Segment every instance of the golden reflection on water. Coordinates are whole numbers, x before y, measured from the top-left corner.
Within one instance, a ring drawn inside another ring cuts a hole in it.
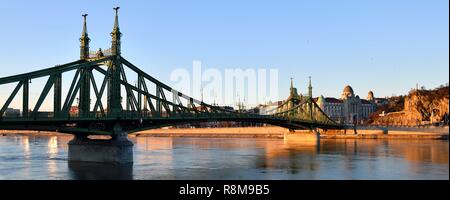
[[[350,139],[344,140],[327,139],[315,140],[289,140],[267,139],[241,139],[199,138],[170,138],[136,137],[137,148],[148,151],[157,150],[172,149],[177,146],[190,146],[194,149],[205,150],[213,148],[234,150],[232,149],[252,149],[256,148],[264,150],[266,163],[269,166],[274,164],[281,158],[291,157],[294,154],[306,154],[312,157],[317,154],[336,153],[345,157],[352,157],[359,154],[371,158],[394,156],[399,158],[403,158],[409,162],[428,162],[432,163],[445,164],[449,162],[448,156],[449,154],[448,143],[446,146],[440,140],[377,140],[373,139],[361,140],[354,140]]]
[[[377,171],[377,164],[374,160],[388,158],[395,158],[404,160],[410,164],[406,170],[410,170],[416,173],[420,173],[428,171],[426,163],[441,164],[448,164],[449,160],[448,144],[442,141],[432,140],[393,140],[389,141],[385,140],[329,140],[323,139],[319,141],[304,140],[306,141],[297,140],[293,141],[286,140],[283,142],[274,142],[269,140],[258,142],[259,146],[265,149],[265,155],[263,159],[261,167],[265,168],[278,169],[286,168],[291,173],[296,173],[302,170],[309,170],[314,171],[320,168],[328,168],[327,163],[320,159],[318,154],[325,155],[327,154],[341,157],[342,161],[342,172],[350,179],[355,168],[355,158],[360,159],[368,159],[366,167],[370,171]]]
[[[29,136],[22,136],[21,139],[21,145],[23,150],[24,158],[24,164],[26,167],[25,171],[24,169],[24,174],[25,176],[29,176],[30,175],[31,167],[31,163],[30,159],[31,155],[30,147]]]
[[[161,138],[141,137],[136,137],[135,139],[135,143],[137,147],[137,148],[148,151],[157,150],[173,149],[173,139],[171,138]]]
[[[188,173],[195,175],[204,175],[203,170],[221,169],[226,170],[242,167],[255,170],[268,169],[274,173],[267,173],[267,178],[299,177],[307,179],[336,178],[375,177],[386,172],[400,179],[409,175],[419,175],[436,171],[435,174],[445,174],[446,165],[448,175],[449,149],[448,141],[434,140],[383,140],[369,139],[341,140],[337,139],[305,140],[289,140],[254,138],[216,138],[150,137],[130,137],[135,145],[135,165],[124,170],[112,168],[109,172],[105,170],[93,171],[91,166],[69,166],[75,177],[93,177],[97,174],[103,173],[102,177],[108,177],[110,173],[122,173],[120,177],[131,178],[134,167],[137,173],[146,173],[152,170],[152,178],[175,179]],[[60,135],[56,136],[15,136],[11,145],[15,145],[19,156],[23,155],[25,168],[22,173],[24,178],[34,173],[32,162],[40,162],[42,156],[49,159],[44,160],[44,170],[49,177],[59,177],[64,170],[60,165],[67,156],[67,144],[73,137],[69,135]],[[32,159],[37,156],[38,161]]]
[[[20,137],[23,139],[21,141],[24,154],[25,158],[28,158],[30,155],[30,151],[29,136],[24,136]]]
[[[321,145],[321,141],[308,139],[304,140],[278,140],[265,140],[257,144],[261,148],[262,148],[266,151],[261,164],[261,167],[272,169],[281,169],[286,168],[290,173],[295,174],[302,170],[310,170],[314,171],[319,167],[319,163],[315,162],[316,158],[316,154],[318,154]]]
[[[47,167],[50,176],[54,176],[56,174],[57,170],[57,164],[55,159],[58,153],[58,137],[56,136],[51,136],[48,141],[47,146],[48,150],[48,154],[50,159],[48,162],[48,169]]]
[[[56,136],[51,136],[48,141],[47,145],[48,149],[48,153],[50,157],[55,157],[57,155],[58,151],[58,137]]]
[[[393,140],[394,141],[389,141],[389,145],[392,149],[392,153],[396,155],[404,155],[405,159],[411,162],[424,162],[424,161],[433,163],[444,164],[449,162],[449,148],[443,148],[439,145],[441,141],[437,140],[430,140],[426,142],[418,140],[412,140],[407,143],[409,144],[402,143],[401,141],[397,141]]]
[[[203,150],[212,149],[210,148],[223,149],[244,149],[253,148],[253,146],[249,146],[248,141],[248,139],[244,139],[242,140],[234,138],[231,139],[227,138],[185,138],[181,137],[179,138],[175,137],[173,138],[172,138],[174,145],[179,146],[189,146],[193,147],[193,149]]]
[[[160,166],[174,166],[173,160],[175,155],[173,155],[173,139],[165,137],[158,138],[146,137],[134,137],[130,138],[133,142],[138,151],[143,151],[147,153],[134,153],[135,160],[138,160],[141,164],[145,165]],[[173,178],[172,170],[168,167],[166,167],[159,169],[165,172],[165,174],[172,174],[172,175],[167,175],[166,179],[167,178]]]
[[[68,150],[68,142],[73,139],[73,136],[71,135],[61,135],[57,136],[58,140],[58,148],[66,150]]]

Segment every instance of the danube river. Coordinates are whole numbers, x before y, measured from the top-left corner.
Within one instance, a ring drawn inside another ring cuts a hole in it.
[[[72,136],[38,136],[8,135],[0,137],[0,179],[180,179],[335,179],[449,179],[449,141],[439,140],[321,140],[319,144],[315,142],[286,141],[282,139],[273,139],[233,138],[229,139],[211,138],[134,137],[130,138],[134,143],[134,165],[122,166],[91,164],[68,164],[67,159],[67,143]]]

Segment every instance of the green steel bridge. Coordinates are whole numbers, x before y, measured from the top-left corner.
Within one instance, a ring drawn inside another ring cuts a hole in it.
[[[311,84],[309,90],[309,95],[302,96],[298,95],[292,85],[290,97],[275,109],[259,114],[229,110],[197,100],[173,89],[140,69],[121,56],[121,34],[118,22],[118,8],[115,8],[115,20],[112,34],[112,44],[109,50],[94,52],[89,51],[89,40],[86,24],[86,15],[83,15],[84,19],[82,35],[80,39],[80,59],[73,62],[23,74],[0,78],[0,85],[15,84],[15,88],[0,108],[0,129],[13,130],[27,130],[56,131],[75,135],[84,138],[90,135],[109,135],[113,137],[122,133],[131,133],[148,129],[180,124],[203,122],[228,121],[262,123],[283,127],[293,130],[300,129],[345,129],[344,125],[337,123],[329,118],[312,99]],[[47,80],[34,106],[30,108],[30,84],[32,79],[46,78]],[[17,116],[6,116],[5,112],[20,91],[22,94],[22,105],[21,114]],[[45,112],[39,111],[46,100],[51,90],[53,90],[53,112]],[[62,75],[74,72],[67,94],[63,95],[62,90]],[[137,82],[131,83],[126,79],[137,74]],[[102,77],[101,85],[95,80],[94,74]],[[77,111],[77,115],[70,111],[75,107]],[[78,99],[78,104],[74,106],[74,99]],[[95,97],[91,102],[91,95]],[[126,106],[121,105],[124,100]],[[106,104],[102,99],[106,99]]]

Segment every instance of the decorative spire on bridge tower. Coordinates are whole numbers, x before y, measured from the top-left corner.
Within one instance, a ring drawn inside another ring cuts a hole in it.
[[[121,42],[120,37],[121,39],[121,33],[119,28],[118,15],[118,11],[120,8],[121,7],[117,7],[113,8],[115,11],[115,18],[113,30],[111,33],[112,40],[112,44],[111,48],[112,52],[112,55],[120,55],[121,53]]]
[[[290,87],[290,97],[293,97],[295,94],[295,89],[293,85],[293,79],[291,76],[290,80],[291,78]]]
[[[291,79],[291,93],[292,95],[292,91],[294,90],[294,82],[292,76]]]
[[[308,94],[310,98],[314,98],[312,96],[312,87],[311,80],[311,76],[309,76],[309,83],[308,90]]]
[[[297,91],[297,88],[295,88],[293,82],[293,78],[291,78],[291,82],[290,89],[289,99],[294,100],[299,98],[299,95]]]
[[[290,109],[294,107],[295,105],[296,98],[298,95],[296,89],[293,85],[293,79],[291,76],[290,80],[291,78],[290,88],[290,92],[289,96],[287,100],[288,101],[287,105],[287,109]]]
[[[86,16],[87,18],[88,14],[83,14],[84,21],[83,28],[81,36],[79,40],[80,40],[80,59],[84,60],[89,58],[89,46],[90,38],[88,37],[86,21]]]

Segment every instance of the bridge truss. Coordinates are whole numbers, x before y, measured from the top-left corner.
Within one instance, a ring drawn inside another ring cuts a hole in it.
[[[291,129],[335,128],[339,129],[345,127],[331,120],[310,97],[300,98],[291,98],[272,112],[260,114],[243,113],[208,104],[188,96],[159,81],[155,78],[143,71],[120,55],[120,33],[118,25],[117,10],[116,11],[116,19],[112,34],[113,40],[112,45],[107,54],[101,54],[94,58],[90,58],[89,43],[86,28],[86,15],[82,15],[85,19],[81,43],[81,59],[73,62],[23,74],[0,78],[0,86],[11,84],[16,85],[4,103],[0,105],[0,129],[55,131],[79,135],[113,135],[119,132],[130,133],[147,129],[184,123],[220,121],[229,121],[262,123],[285,127]],[[44,86],[33,107],[30,107],[30,84],[32,79],[47,78]],[[21,114],[12,117],[4,114],[18,95],[20,90],[22,94],[22,105]],[[40,109],[53,89],[53,112],[44,112]],[[63,74],[74,73],[66,94],[62,92]],[[134,73],[138,80],[132,84],[129,80]],[[101,83],[95,80],[100,77]]]

